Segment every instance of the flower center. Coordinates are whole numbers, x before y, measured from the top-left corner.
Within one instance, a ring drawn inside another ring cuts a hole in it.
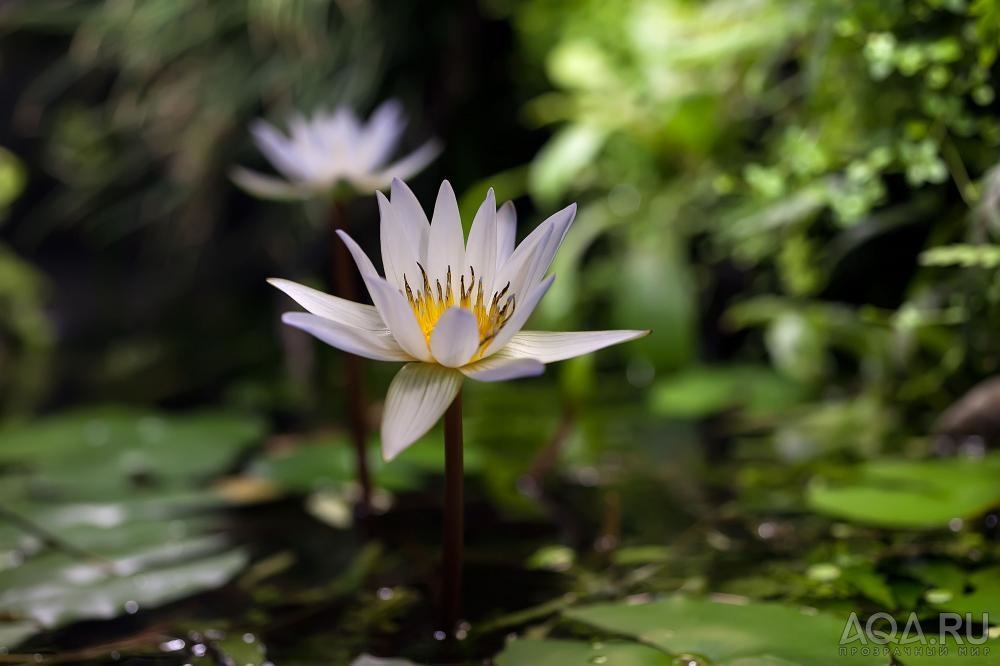
[[[454,294],[451,267],[447,269],[444,286],[439,279],[435,279],[433,287],[423,266],[417,262],[423,282],[414,293],[404,273],[405,293],[429,348],[432,333],[440,317],[448,308],[459,307],[469,310],[474,314],[478,325],[480,346],[474,358],[481,355],[489,343],[514,313],[516,303],[514,294],[508,294],[510,286],[509,281],[500,291],[496,291],[487,300],[481,276],[477,278],[473,266],[469,267],[470,278],[466,281],[465,274],[460,275],[458,283],[459,294]]]

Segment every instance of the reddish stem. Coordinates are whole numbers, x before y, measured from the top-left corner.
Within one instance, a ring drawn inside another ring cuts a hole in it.
[[[344,354],[343,358],[348,411],[348,424],[355,451],[357,480],[361,491],[360,508],[366,517],[370,512],[372,486],[367,458],[367,404],[364,388],[363,360],[359,357],[351,354]],[[353,263],[346,245],[341,241],[336,232],[346,228],[346,216],[343,202],[337,201],[331,206],[330,221],[330,243],[329,250],[331,266],[331,276],[335,295],[347,300],[357,301],[356,285],[351,268]]]

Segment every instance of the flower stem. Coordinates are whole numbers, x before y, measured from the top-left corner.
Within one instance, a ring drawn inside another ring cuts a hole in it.
[[[463,484],[464,478],[463,459],[462,396],[460,390],[444,415],[445,449],[445,481],[443,557],[443,604],[445,631],[449,639],[453,638],[458,625],[460,609],[463,550],[464,512]]]
[[[348,410],[348,423],[355,450],[357,479],[361,492],[359,507],[366,517],[370,512],[372,487],[368,465],[366,448],[367,432],[367,402],[365,396],[363,380],[363,362],[360,357],[350,354],[344,354],[345,389],[347,394]],[[332,204],[330,215],[330,231],[329,250],[334,293],[342,298],[354,301],[357,295],[355,282],[351,270],[352,261],[346,246],[337,235],[337,230],[346,229],[346,215],[343,202],[338,200]]]

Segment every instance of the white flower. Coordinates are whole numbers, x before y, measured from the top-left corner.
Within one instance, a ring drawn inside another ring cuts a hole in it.
[[[318,113],[308,119],[298,116],[292,118],[287,136],[274,126],[264,121],[256,121],[251,127],[251,132],[258,147],[282,176],[284,180],[239,167],[233,170],[232,177],[237,184],[258,197],[270,199],[301,199],[328,195],[343,181],[359,192],[370,192],[388,185],[393,177],[408,178],[426,167],[441,151],[437,141],[430,141],[405,157],[386,165],[387,161],[395,149],[406,123],[400,104],[390,100],[374,111],[367,123],[363,124],[349,108],[341,107],[332,113]]]
[[[544,276],[577,211],[574,204],[548,218],[515,248],[515,210],[510,201],[497,210],[492,188],[476,214],[466,243],[455,195],[447,180],[441,185],[430,223],[412,191],[400,180],[392,181],[391,201],[377,192],[381,218],[381,253],[386,276],[380,278],[369,258],[345,232],[337,231],[352,253],[375,306],[353,303],[286,280],[269,280],[309,311],[286,313],[282,320],[346,352],[377,360],[408,362],[393,379],[388,391],[381,430],[383,456],[389,461],[430,429],[454,399],[465,377],[482,381],[497,381],[541,374],[546,363],[563,360],[646,335],[648,331],[541,332],[520,330],[555,278]]]

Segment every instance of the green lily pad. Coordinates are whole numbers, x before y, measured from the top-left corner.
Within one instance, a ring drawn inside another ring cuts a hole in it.
[[[967,641],[964,632],[960,632],[962,639],[961,645],[951,634],[945,634],[943,643],[937,635],[929,632],[924,635],[930,644],[924,645],[917,643],[902,645],[891,644],[891,647],[895,660],[904,666],[992,666],[997,664],[1000,653],[1000,640],[989,640],[979,645],[974,645]],[[978,631],[972,634],[973,640],[978,638]]]
[[[864,656],[845,658],[838,657],[839,644],[847,619],[812,611],[808,613],[794,607],[770,603],[731,604],[679,597],[673,597],[642,604],[618,603],[599,604],[567,610],[564,616],[607,632],[633,638],[676,655],[690,654],[703,656],[718,666],[758,663],[767,658],[767,663],[843,663],[885,666],[887,659]]]
[[[4,650],[10,651],[22,642],[39,631],[40,627],[35,622],[22,621],[4,622],[0,621],[0,651]]]
[[[259,458],[250,465],[249,472],[273,482],[288,491],[305,492],[338,487],[354,480],[355,470],[354,449],[348,440],[340,435],[312,441],[304,441],[294,449]],[[425,475],[443,472],[443,445],[440,438],[426,437],[408,449],[397,459],[390,463],[383,462],[376,446],[369,449],[369,465],[375,485],[379,488],[392,491],[414,490],[420,487]],[[475,446],[466,446],[465,467],[467,474],[482,470],[482,457]]]
[[[1000,615],[1000,567],[992,567],[975,572],[968,577],[967,581],[970,591],[966,592],[960,590],[948,600],[937,605],[942,609],[963,614],[972,614],[974,620],[981,620],[983,613],[987,614],[995,625]]]
[[[31,564],[3,572],[0,584],[0,613],[14,617],[30,619],[42,627],[52,628],[83,619],[105,619],[136,612],[144,607],[161,605],[196,593],[221,586],[246,565],[247,557],[241,550],[234,550],[175,564],[163,565],[163,561],[177,560],[184,552],[202,552],[211,544],[202,540],[194,544],[182,544],[171,549],[165,546],[156,551],[119,558],[105,566],[100,563],[75,561],[60,553],[31,560]]]
[[[813,480],[807,490],[807,502],[811,509],[833,517],[886,528],[945,528],[955,518],[966,519],[976,516],[1000,504],[1000,485],[995,481],[1000,473],[1000,456],[994,455],[981,460],[954,459],[918,461],[874,461],[858,466],[848,482],[836,482],[820,477]]]
[[[215,533],[220,523],[217,510],[225,504],[219,495],[203,488],[205,478],[223,472],[234,463],[239,453],[262,436],[264,427],[257,419],[219,412],[170,416],[142,410],[108,408],[79,410],[0,430],[0,466],[11,472],[3,477],[3,505],[9,519],[0,523],[0,619],[0,637],[13,646],[41,629],[51,629],[82,620],[107,619],[220,587],[245,566],[248,556],[241,550],[230,550],[226,539]]]
[[[588,643],[577,641],[557,640],[520,639],[509,642],[505,648],[495,659],[497,666],[523,666],[529,664],[533,666],[591,666],[595,664],[607,664],[611,666],[670,666],[673,662],[673,657],[657,649],[636,643],[613,642],[601,643]]]
[[[264,435],[263,425],[258,419],[241,415],[208,412],[179,416],[170,416],[148,411],[117,408],[93,408],[65,413],[0,431],[0,463],[33,472],[45,472],[33,483],[63,494],[86,493],[97,487],[99,491],[135,485],[138,480],[160,485],[174,485],[189,483],[197,477],[220,473],[231,464],[238,453]]]

